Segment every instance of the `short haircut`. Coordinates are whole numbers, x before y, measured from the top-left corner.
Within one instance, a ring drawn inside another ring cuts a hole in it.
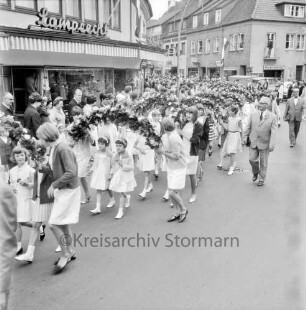
[[[74,95],[78,92],[78,91],[82,93],[82,91],[81,90],[77,88],[76,90],[75,88]]]
[[[96,101],[96,97],[93,95],[89,95],[86,100],[87,104],[91,104],[90,105],[95,103]]]
[[[125,93],[129,93],[128,92],[132,91],[132,87],[130,86],[126,86],[124,90]]]
[[[128,143],[127,144],[127,140],[125,138],[121,138],[117,140],[116,139],[115,144],[120,144],[124,146],[124,148],[126,148]]]
[[[33,92],[29,97],[29,103],[32,104],[36,102],[42,102],[43,100],[41,96],[38,92]]]
[[[101,101],[102,101],[107,98],[109,97],[104,93],[101,93],[100,96],[99,96]]]
[[[21,146],[16,146],[12,151],[10,158],[13,163],[16,163],[15,156],[15,154],[19,154],[24,153],[26,158],[26,162],[28,159],[29,155],[29,151],[23,147]]]
[[[167,117],[162,120],[162,125],[165,131],[170,132],[174,131],[175,129],[175,125],[173,119],[169,117]]]
[[[190,113],[192,114],[192,122],[195,123],[197,121],[198,117],[198,111],[196,107],[194,106],[192,106],[186,109],[188,110],[185,112]]]
[[[63,98],[59,96],[55,98],[53,102],[53,106],[57,106],[60,102],[61,101],[63,101]]]
[[[71,115],[72,117],[76,115],[79,115],[83,113],[83,110],[78,106],[74,106],[71,111]]]
[[[105,144],[107,147],[109,145],[110,141],[108,137],[104,136],[100,137],[98,139],[98,144]]]
[[[37,137],[47,142],[54,142],[58,140],[60,134],[57,128],[54,124],[47,122],[46,122],[39,127],[36,133]]]
[[[237,106],[231,106],[231,108],[230,109],[232,113],[237,114],[239,110]]]
[[[137,99],[138,95],[136,92],[134,92],[131,94],[131,98],[132,100]]]

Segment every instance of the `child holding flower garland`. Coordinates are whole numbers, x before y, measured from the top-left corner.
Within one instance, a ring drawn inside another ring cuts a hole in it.
[[[130,197],[126,192],[132,192],[137,185],[134,176],[134,165],[132,155],[127,152],[127,141],[123,138],[116,140],[116,146],[117,152],[113,159],[111,173],[111,180],[109,188],[111,190],[120,193],[120,203],[118,212],[115,218],[120,220],[124,215],[123,207],[129,207],[130,201],[129,202]]]

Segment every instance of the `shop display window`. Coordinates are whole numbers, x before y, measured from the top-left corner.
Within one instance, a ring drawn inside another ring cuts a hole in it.
[[[74,91],[79,88],[83,94],[82,99],[84,102],[88,95],[95,95],[99,103],[99,96],[101,92],[113,92],[113,88],[114,76],[112,69],[48,69],[47,72],[51,98],[53,100],[58,96],[62,96],[67,103],[73,98]]]

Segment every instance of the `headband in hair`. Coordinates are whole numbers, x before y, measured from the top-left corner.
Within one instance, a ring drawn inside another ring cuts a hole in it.
[[[110,141],[109,140],[106,136],[101,136],[99,137],[106,141],[106,144],[109,144]]]
[[[118,144],[122,144],[125,148],[127,145],[127,141],[123,138],[121,138],[115,141],[117,142],[114,143]]]

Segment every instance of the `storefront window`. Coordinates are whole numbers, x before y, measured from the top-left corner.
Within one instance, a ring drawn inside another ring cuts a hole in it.
[[[67,0],[65,1],[66,5],[66,15],[80,18],[80,1],[78,0]]]
[[[95,69],[48,69],[48,77],[51,96],[52,100],[59,96],[63,97],[67,102],[71,100],[76,89],[80,89],[83,94],[83,100],[87,95],[92,95],[96,96],[98,102],[100,93],[105,91],[109,88],[113,86],[113,70]]]
[[[97,20],[97,0],[87,0],[84,6],[84,9],[85,19],[93,20]]]
[[[18,7],[26,8],[35,10],[35,0],[15,0],[15,5]]]
[[[60,0],[45,0],[44,3],[44,7],[46,7],[47,8],[49,12],[60,14]]]
[[[9,4],[8,0],[0,0],[0,5],[9,5]]]

